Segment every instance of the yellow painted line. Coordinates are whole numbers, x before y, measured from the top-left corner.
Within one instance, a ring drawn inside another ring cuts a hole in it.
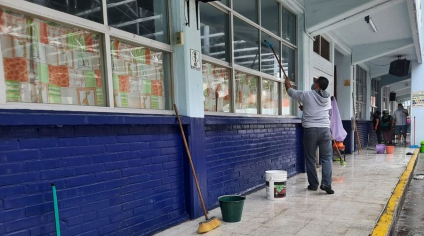
[[[413,172],[416,161],[419,153],[419,149],[417,148],[409,162],[407,167],[403,173],[389,200],[385,210],[379,219],[377,224],[374,229],[371,235],[374,236],[387,236],[394,219],[393,219],[396,208],[398,207],[399,201],[403,195],[403,194],[406,189],[408,181],[410,177]]]

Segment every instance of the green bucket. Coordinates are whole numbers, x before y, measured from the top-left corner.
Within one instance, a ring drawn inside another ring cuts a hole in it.
[[[241,221],[242,214],[244,203],[246,197],[235,195],[225,195],[227,196],[222,196],[218,198],[222,215],[223,221],[228,222],[237,222]]]

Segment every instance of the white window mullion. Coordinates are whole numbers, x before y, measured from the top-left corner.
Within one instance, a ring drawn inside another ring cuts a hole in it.
[[[108,20],[107,9],[108,11],[107,4],[107,0],[102,0],[102,5],[103,11],[102,9],[103,15],[102,13],[103,17],[104,25],[108,26]]]
[[[104,33],[104,43],[105,51],[104,49],[105,54],[104,56],[106,60],[106,71],[105,69],[106,77],[106,83],[107,95],[108,103],[107,105],[111,108],[115,108],[114,98],[113,83],[112,59],[111,56],[111,43],[110,36],[107,32],[105,35]]]

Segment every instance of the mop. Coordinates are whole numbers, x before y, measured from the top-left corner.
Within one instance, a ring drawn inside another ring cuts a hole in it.
[[[416,130],[415,132],[416,121],[416,117],[414,115],[414,145],[411,145],[410,148],[418,148],[421,146],[416,145],[415,134]]]
[[[203,198],[200,188],[197,176],[192,159],[190,151],[188,145],[180,118],[177,108],[177,107],[174,103],[174,107],[175,111],[178,121],[181,133],[183,138],[184,144],[186,149],[192,172],[198,192],[202,207],[206,221],[202,222],[199,223],[199,227],[197,232],[200,234],[206,233],[216,228],[221,225],[221,221],[220,221],[215,217],[210,217],[209,219],[207,212]]]
[[[343,158],[337,145],[336,142],[343,142],[347,135],[347,132],[344,130],[339,111],[336,99],[335,97],[332,97],[331,102],[332,107],[330,111],[330,127],[332,135],[334,146],[335,146],[340,158],[340,163],[342,166],[346,166],[346,162],[345,158]]]

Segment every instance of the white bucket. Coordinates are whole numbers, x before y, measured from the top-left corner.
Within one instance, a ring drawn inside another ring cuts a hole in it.
[[[287,175],[287,171],[274,170],[270,170],[265,172],[266,176],[266,195],[267,199],[272,200],[284,200],[286,196],[286,189]]]

